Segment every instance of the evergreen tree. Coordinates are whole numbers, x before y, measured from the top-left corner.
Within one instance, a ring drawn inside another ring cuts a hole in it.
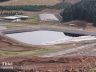
[[[82,1],[73,5],[72,6],[65,9],[64,10],[61,14],[61,15],[63,19],[63,21],[67,21],[78,20],[90,22],[93,22],[94,24],[94,26],[96,26],[95,22],[96,24],[96,0],[82,0]]]

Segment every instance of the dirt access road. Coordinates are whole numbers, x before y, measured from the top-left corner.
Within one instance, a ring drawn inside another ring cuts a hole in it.
[[[42,57],[49,57],[62,56],[67,56],[65,57],[72,56],[78,56],[76,55],[80,56],[84,56],[82,55],[87,56],[87,55],[90,56],[96,56],[95,51],[96,53],[96,49],[94,48],[96,45],[96,43],[92,43],[92,44],[83,45],[79,47],[73,48],[64,49],[64,50],[52,53],[51,53],[47,55],[43,55]]]

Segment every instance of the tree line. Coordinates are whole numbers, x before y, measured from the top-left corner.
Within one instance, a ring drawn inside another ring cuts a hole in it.
[[[31,11],[40,11],[46,9],[63,9],[71,5],[67,3],[59,3],[57,4],[49,6],[51,5],[22,5],[8,6],[0,6],[0,10],[18,10]]]
[[[0,0],[0,2],[11,1],[9,0]]]
[[[95,22],[96,24],[96,0],[82,0],[82,1],[71,6],[64,9],[63,12],[60,13],[63,19],[63,22],[75,20],[78,20],[90,22],[95,23],[92,25],[96,26]]]
[[[16,6],[0,6],[0,10],[18,10],[31,11],[38,11],[48,7],[49,6],[43,5],[18,5]]]

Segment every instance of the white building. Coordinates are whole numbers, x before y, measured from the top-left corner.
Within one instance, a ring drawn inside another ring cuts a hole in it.
[[[53,14],[44,13],[39,15],[39,20],[42,22],[59,22],[59,19]]]
[[[13,15],[15,16],[10,16],[4,17],[4,20],[13,21],[11,22],[15,22],[18,21],[16,22],[23,20],[30,18],[28,17],[30,16],[18,15]]]
[[[12,20],[17,19],[19,19],[19,17],[13,16],[6,16],[8,17],[4,17],[4,19]]]
[[[6,16],[8,17],[4,17],[4,20],[8,21],[15,22],[21,21],[19,17],[13,16]]]
[[[20,15],[15,15],[15,17],[19,17],[21,19],[28,19],[29,17],[30,16]]]

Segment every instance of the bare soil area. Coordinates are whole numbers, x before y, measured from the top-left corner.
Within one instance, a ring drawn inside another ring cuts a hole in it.
[[[89,56],[85,57],[69,57],[71,58],[67,57],[51,57],[47,58],[37,57],[32,57],[29,56],[25,57],[0,57],[0,63],[5,62],[13,63],[13,65],[10,65],[14,67],[14,69],[22,70],[20,71],[23,72],[25,71],[30,72],[32,71],[35,72],[37,71],[46,72],[67,72],[65,71],[72,72],[90,72],[90,70],[96,67],[96,57],[87,57]]]

